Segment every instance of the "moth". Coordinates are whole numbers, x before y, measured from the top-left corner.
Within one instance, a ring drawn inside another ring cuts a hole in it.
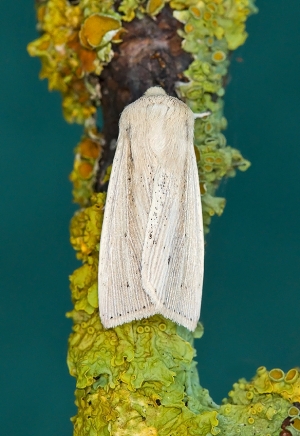
[[[119,123],[119,135],[108,189],[100,244],[98,289],[100,317],[105,328],[110,328],[125,323],[159,314],[193,331],[196,327],[199,318],[202,292],[204,257],[204,245],[201,200],[198,173],[194,147],[194,114],[185,103],[174,97],[168,96],[161,87],[152,87],[140,98],[126,107],[122,112]]]

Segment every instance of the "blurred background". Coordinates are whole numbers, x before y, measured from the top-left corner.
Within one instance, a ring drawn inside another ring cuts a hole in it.
[[[269,0],[258,0],[259,14],[251,17],[246,25],[250,36],[245,45],[234,53],[230,70],[231,80],[227,88],[225,114],[228,120],[226,135],[229,145],[239,149],[253,164],[246,173],[240,173],[222,185],[218,194],[226,197],[227,203],[223,216],[213,220],[206,248],[205,281],[201,318],[205,328],[204,337],[196,342],[201,385],[208,389],[216,403],[225,397],[235,381],[242,377],[251,378],[260,364],[269,368],[280,367],[285,371],[300,364],[299,327],[300,293],[300,179],[299,175],[300,149],[299,139],[300,111],[300,36],[299,27],[300,3],[296,0],[277,0],[271,7]],[[65,318],[65,312],[71,309],[68,275],[79,265],[69,243],[68,225],[76,206],[72,205],[71,186],[68,178],[73,162],[73,149],[81,136],[82,127],[68,124],[62,118],[60,95],[47,91],[47,82],[38,80],[40,61],[27,56],[26,44],[37,37],[34,2],[18,0],[4,4],[0,32],[1,55],[0,105],[1,155],[1,221],[1,329],[0,358],[1,396],[0,428],[9,436],[72,436],[72,426],[68,418],[76,413],[73,394],[76,380],[69,376],[66,364],[67,341],[72,323]]]

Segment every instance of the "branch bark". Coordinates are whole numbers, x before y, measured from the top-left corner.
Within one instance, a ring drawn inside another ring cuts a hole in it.
[[[183,71],[187,69],[193,57],[182,49],[182,40],[177,33],[178,29],[182,29],[182,24],[173,17],[170,7],[166,6],[158,16],[154,19],[148,16],[144,17],[143,20],[135,19],[129,23],[124,24],[125,31],[122,43],[115,46],[113,59],[104,69],[100,77],[102,97],[101,104],[104,122],[103,131],[105,143],[99,166],[95,188],[97,193],[106,190],[107,184],[102,184],[101,181],[108,166],[112,163],[116,141],[118,136],[118,124],[120,115],[125,106],[139,98],[151,86],[160,85],[170,95],[176,96],[175,83],[179,80],[184,80]]]

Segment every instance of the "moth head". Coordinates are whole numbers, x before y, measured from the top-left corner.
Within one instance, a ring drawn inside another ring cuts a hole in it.
[[[166,95],[166,93],[163,88],[162,88],[159,86],[153,86],[155,87],[150,87],[144,94],[145,96],[162,95]]]

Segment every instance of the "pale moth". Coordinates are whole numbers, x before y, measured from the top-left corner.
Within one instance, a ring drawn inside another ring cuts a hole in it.
[[[119,135],[107,194],[100,246],[98,287],[100,315],[104,327],[109,328],[135,320],[145,318],[159,313],[192,331],[196,328],[200,313],[203,276],[204,248],[202,216],[199,181],[193,141],[194,133],[194,114],[185,103],[174,97],[168,96],[161,87],[152,87],[140,98],[125,108],[121,115],[119,125]]]

